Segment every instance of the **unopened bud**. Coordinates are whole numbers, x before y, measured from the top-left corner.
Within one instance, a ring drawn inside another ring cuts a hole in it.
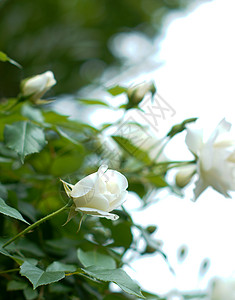
[[[20,90],[21,88],[21,96],[35,103],[39,100],[41,100],[41,98],[50,88],[56,84],[56,80],[55,80],[53,72],[49,71],[29,78],[24,79],[21,83]]]
[[[127,94],[129,101],[129,106],[131,106],[132,107],[137,105],[142,101],[146,94],[150,92],[152,95],[153,96],[156,92],[156,88],[153,82],[144,82],[133,86],[132,86],[127,89]]]
[[[195,173],[196,171],[196,166],[194,165],[189,165],[191,166],[187,166],[181,167],[181,170],[176,174],[175,181],[177,186],[181,188],[185,187],[190,181]]]

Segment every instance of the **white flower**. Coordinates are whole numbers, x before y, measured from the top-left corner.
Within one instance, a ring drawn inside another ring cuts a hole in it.
[[[65,182],[61,180],[64,186],[66,192],[69,197],[73,199],[75,207],[75,211],[79,211],[83,213],[91,215],[100,217],[104,217],[108,219],[114,220],[118,219],[118,216],[110,213],[110,212],[118,207],[126,200],[128,183],[126,177],[117,171],[113,170],[108,170],[108,167],[106,165],[102,165],[97,172],[93,173],[86,177],[81,180],[74,185]]]
[[[233,279],[218,279],[214,282],[211,293],[210,300],[235,300],[235,280]]]
[[[218,125],[207,141],[203,141],[203,133],[202,129],[197,129],[192,126],[187,126],[186,143],[190,151],[198,157],[197,166],[197,170],[199,177],[194,190],[196,200],[203,191],[209,186],[211,186],[226,197],[230,197],[227,191],[235,190],[235,139],[228,134],[232,125],[223,119]]]
[[[53,72],[49,71],[46,72],[32,77],[24,79],[21,84],[21,92],[22,96],[27,97],[29,97],[31,101],[34,101],[40,99],[52,86],[56,84],[56,80],[55,80]]]

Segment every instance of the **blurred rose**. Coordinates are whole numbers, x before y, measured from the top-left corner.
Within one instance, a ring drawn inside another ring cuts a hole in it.
[[[218,279],[214,282],[211,293],[210,300],[235,300],[235,279]]]
[[[55,81],[54,75],[51,71],[47,71],[47,72],[34,76],[33,77],[24,79],[21,83],[21,95],[24,97],[29,97],[29,100],[34,101],[41,99],[41,98],[52,86],[56,84],[56,79]]]
[[[64,186],[66,192],[69,197],[73,199],[75,207],[75,211],[79,211],[83,213],[91,215],[100,217],[104,217],[108,219],[114,220],[118,219],[118,216],[109,212],[117,208],[126,200],[128,183],[126,177],[120,173],[114,170],[108,170],[108,167],[106,165],[102,165],[98,171],[86,177],[78,182],[74,186],[61,180]]]
[[[194,190],[196,200],[203,191],[209,186],[211,186],[226,197],[231,197],[228,193],[229,190],[235,190],[235,139],[228,133],[232,125],[223,119],[218,125],[207,141],[203,139],[204,135],[202,129],[198,129],[191,125],[187,127],[186,143],[190,151],[198,157],[197,164],[197,170],[199,177]]]

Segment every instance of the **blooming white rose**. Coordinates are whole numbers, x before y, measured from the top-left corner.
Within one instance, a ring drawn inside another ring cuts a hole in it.
[[[228,193],[229,190],[235,190],[235,139],[228,134],[232,125],[223,119],[218,125],[207,141],[204,141],[203,136],[203,130],[195,128],[192,126],[187,126],[186,143],[190,151],[198,157],[197,166],[197,170],[199,177],[194,190],[196,200],[199,196],[208,186],[212,186],[217,191],[221,193],[226,197],[231,197]]]
[[[41,98],[52,86],[56,84],[56,80],[55,80],[53,72],[49,71],[46,72],[32,77],[24,79],[21,84],[21,90],[22,96],[27,97],[29,97],[31,101],[35,101]]]
[[[114,220],[118,219],[118,216],[110,213],[110,212],[118,207],[126,200],[128,183],[126,177],[117,171],[115,170],[108,170],[108,166],[102,165],[97,172],[93,173],[86,177],[81,180],[74,185],[64,182],[66,181],[61,180],[64,186],[64,188],[68,196],[73,199],[75,207],[75,211],[79,211],[85,214],[87,214],[100,217],[104,217],[108,219]]]
[[[210,300],[235,300],[235,279],[217,279],[214,283],[212,289],[210,297]]]

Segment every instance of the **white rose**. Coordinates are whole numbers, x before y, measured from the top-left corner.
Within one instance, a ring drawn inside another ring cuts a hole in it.
[[[79,211],[83,213],[91,215],[100,217],[104,217],[108,219],[114,220],[118,219],[118,216],[110,213],[110,212],[118,207],[126,200],[128,183],[126,177],[117,171],[113,170],[108,170],[108,167],[106,165],[102,165],[97,172],[93,173],[86,177],[81,180],[74,185],[65,182],[61,180],[64,186],[64,188],[68,196],[73,199],[75,207],[75,211]]]
[[[55,80],[53,72],[49,71],[46,72],[27,79],[24,79],[21,84],[21,90],[22,96],[27,97],[29,97],[31,101],[34,101],[40,99],[52,86],[56,84],[56,80]]]
[[[235,280],[233,279],[218,279],[214,282],[211,293],[210,300],[235,300]]]
[[[196,200],[199,196],[208,186],[212,186],[217,191],[221,193],[226,197],[231,197],[228,193],[229,190],[235,190],[235,139],[228,134],[232,125],[223,119],[218,125],[207,141],[203,141],[203,130],[195,128],[192,126],[187,126],[186,143],[190,151],[198,157],[197,166],[197,170],[199,177],[194,190]]]

